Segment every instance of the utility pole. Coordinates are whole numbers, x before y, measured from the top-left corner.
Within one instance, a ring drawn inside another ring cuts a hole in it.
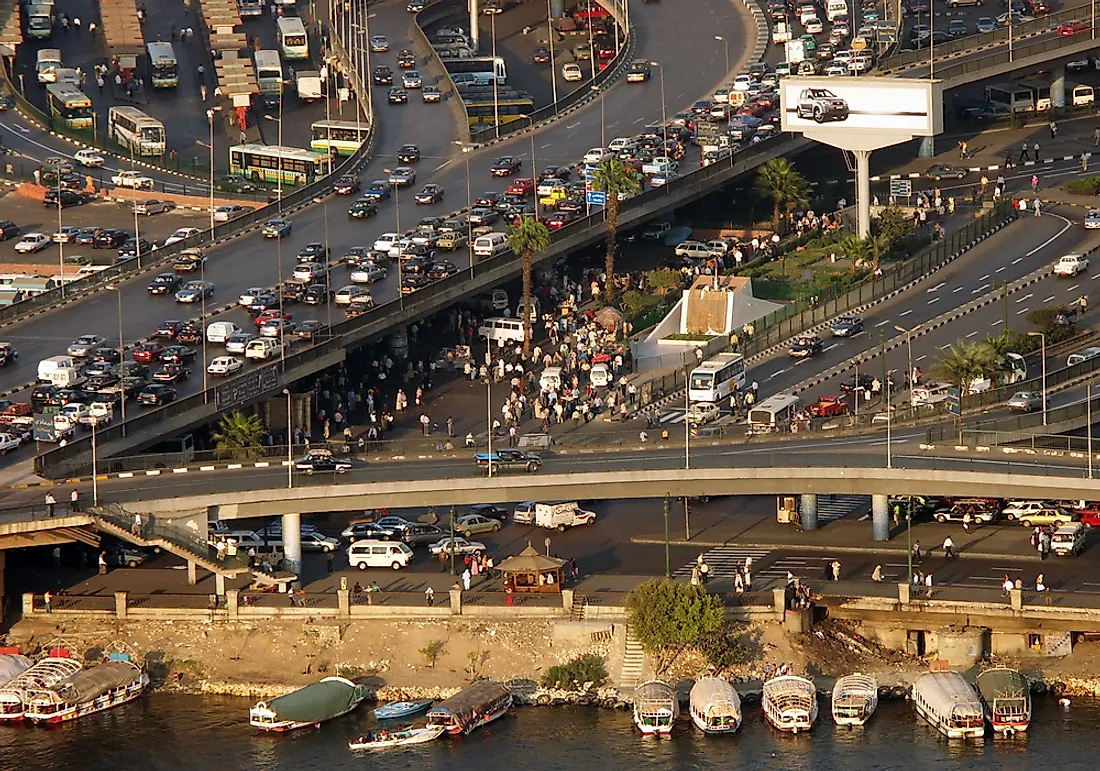
[[[670,505],[670,500],[667,493],[664,500],[663,514],[664,518],[664,534],[665,556],[665,579],[671,578],[670,565],[669,523]]]
[[[684,500],[685,524],[685,539],[690,541],[691,535],[690,526],[689,497],[685,495]]]
[[[450,509],[450,571],[452,576],[456,575],[455,552],[455,509],[452,505]]]

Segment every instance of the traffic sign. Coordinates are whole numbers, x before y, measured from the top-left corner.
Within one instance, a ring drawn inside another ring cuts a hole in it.
[[[607,200],[606,192],[602,191],[586,190],[586,204],[591,205],[597,205],[606,206]]]
[[[961,404],[960,389],[956,387],[950,387],[948,390],[947,400],[950,413],[956,415],[961,415]]]
[[[912,181],[908,179],[903,179],[901,180],[890,180],[890,195],[899,197],[901,196],[910,197],[912,194]]]

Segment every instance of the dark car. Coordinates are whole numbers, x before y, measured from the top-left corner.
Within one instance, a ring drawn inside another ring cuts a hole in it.
[[[324,323],[318,320],[310,319],[301,322],[295,326],[291,334],[294,338],[307,340],[311,340],[325,329]]]
[[[375,85],[392,85],[393,81],[393,74],[390,68],[385,65],[379,65],[374,68],[372,75],[372,80]]]
[[[346,458],[335,456],[330,450],[320,448],[309,450],[303,457],[295,461],[295,470],[302,471],[309,475],[318,472],[327,472],[344,473],[352,468],[352,462]]]
[[[14,238],[20,234],[20,227],[13,222],[8,220],[0,220],[0,241]]]
[[[196,350],[190,347],[182,345],[172,345],[163,349],[160,355],[160,362],[170,364],[182,364],[190,362],[196,358],[197,354]]]
[[[329,249],[321,242],[310,242],[297,253],[297,260],[299,263],[306,262],[323,262],[329,254]]]
[[[180,329],[177,334],[175,340],[182,344],[193,345],[202,343],[204,335],[202,327],[193,322],[187,321]]]
[[[457,273],[459,269],[453,262],[445,261],[435,263],[427,270],[427,276],[432,279],[444,279]]]
[[[179,287],[181,279],[176,273],[161,273],[156,276],[148,286],[148,290],[150,294],[154,294],[161,295],[175,292]]]
[[[852,337],[864,331],[864,322],[860,317],[852,316],[842,316],[835,321],[831,328],[832,337]]]
[[[443,538],[448,536],[447,532],[434,525],[418,523],[413,523],[404,529],[401,535],[401,540],[410,546],[421,546],[436,543]]]
[[[191,272],[198,271],[205,263],[205,256],[200,249],[186,249],[179,254],[173,262],[173,268],[178,272]]]
[[[413,195],[415,203],[423,205],[430,205],[442,201],[443,197],[443,189],[440,185],[434,184],[426,184],[422,190]]]
[[[521,160],[513,156],[505,156],[498,159],[493,165],[490,170],[492,176],[497,177],[507,177],[519,172],[522,164]]]
[[[969,173],[968,169],[959,167],[952,166],[948,164],[934,164],[925,172],[925,176],[937,181],[947,178],[962,180]]]
[[[172,385],[187,380],[190,376],[191,370],[179,364],[173,364],[169,363],[164,365],[160,368],[152,373],[152,380],[158,383]]]
[[[546,47],[539,46],[534,49],[532,56],[533,62],[537,64],[549,63],[551,60],[550,53]]]
[[[412,164],[420,161],[420,150],[416,145],[408,144],[400,148],[397,155],[398,161],[403,164]]]
[[[184,322],[179,320],[166,320],[156,328],[153,334],[154,337],[172,339],[176,337],[179,332],[184,326]]]
[[[138,394],[138,402],[145,406],[161,406],[175,400],[177,396],[176,390],[160,383],[145,386]]]
[[[348,210],[349,217],[357,218],[366,218],[377,214],[377,203],[375,198],[360,198],[354,202]]]
[[[44,196],[43,201],[44,206],[56,208],[59,204],[62,208],[81,205],[86,203],[87,199],[83,194],[73,190],[52,188],[47,190]]]
[[[542,462],[539,456],[512,449],[497,450],[492,453],[476,453],[475,458],[477,466],[491,471],[509,468],[519,468],[531,473],[538,471]]]
[[[118,251],[118,256],[125,259],[132,258],[141,255],[149,255],[153,250],[153,245],[144,238],[135,239],[129,238]]]
[[[128,232],[117,228],[105,228],[97,231],[92,244],[93,248],[118,248],[124,244],[131,237]]]
[[[548,179],[553,178],[568,182],[572,176],[571,170],[565,167],[557,166],[548,166],[537,177],[538,184]]]
[[[364,194],[364,197],[373,198],[377,200],[388,200],[392,195],[392,188],[388,181],[384,180],[376,180],[371,182],[370,186]]]
[[[371,522],[356,522],[341,532],[341,536],[353,543],[360,540],[395,540],[401,537],[402,531],[394,527],[381,526]]]
[[[387,95],[387,101],[391,104],[407,104],[408,100],[408,96],[407,91],[403,88],[395,87],[390,89]]]
[[[507,520],[510,513],[506,510],[491,504],[476,504],[471,506],[468,513],[499,520],[503,522]]]
[[[840,391],[849,392],[857,390],[870,390],[876,378],[872,375],[867,373],[860,373],[858,376],[854,375],[848,377],[840,386]]]
[[[333,187],[333,193],[340,195],[349,195],[357,193],[360,189],[361,185],[360,181],[355,175],[342,175],[336,182]]]
[[[306,290],[299,300],[306,305],[321,305],[329,301],[334,293],[323,284],[312,284]]]
[[[136,347],[132,353],[134,360],[140,362],[149,362],[158,361],[165,348],[159,344],[154,342],[143,342]]]

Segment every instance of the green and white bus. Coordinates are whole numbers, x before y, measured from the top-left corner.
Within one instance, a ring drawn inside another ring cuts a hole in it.
[[[311,148],[317,152],[324,153],[335,152],[340,155],[347,156],[353,155],[369,137],[370,129],[368,124],[358,124],[353,121],[326,120],[314,122],[311,126]]]
[[[46,86],[48,107],[50,112],[54,119],[63,123],[68,127],[80,129],[93,127],[94,118],[91,99],[74,85],[67,83],[51,83]]]
[[[330,156],[298,148],[251,144],[232,146],[229,151],[230,173],[242,176],[251,181],[278,182],[280,175],[284,184],[295,185],[309,184],[328,173],[331,163]]]

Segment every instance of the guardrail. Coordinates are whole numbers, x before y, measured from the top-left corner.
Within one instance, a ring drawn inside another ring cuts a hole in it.
[[[1053,51],[1059,56],[1069,56],[1090,51],[1099,44],[1096,39],[1083,32],[1072,36],[1058,37],[1029,44],[1014,46],[1012,52],[1004,51],[989,54],[953,64],[937,65],[934,73],[936,79],[944,81],[947,89],[964,83],[953,82],[968,76],[994,69],[1001,65],[1017,64],[1022,66],[1029,58]],[[979,77],[967,77],[964,82],[972,82],[987,77],[983,75]]]

